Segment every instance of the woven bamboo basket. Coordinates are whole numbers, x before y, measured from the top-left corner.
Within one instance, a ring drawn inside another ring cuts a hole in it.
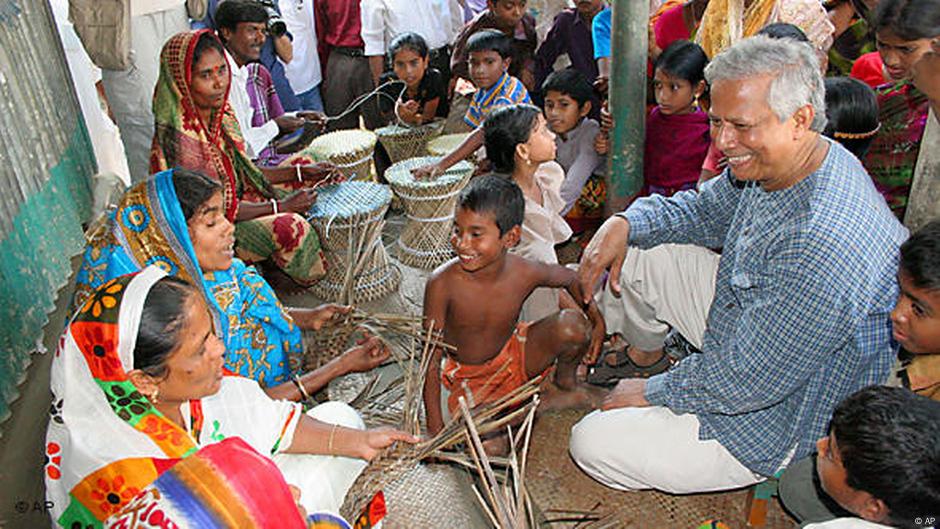
[[[324,187],[320,189],[317,201],[308,213],[308,218],[317,231],[321,242],[327,269],[326,275],[311,287],[315,294],[322,299],[347,304],[361,303],[383,297],[397,289],[401,279],[401,272],[390,263],[381,239],[384,217],[391,200],[391,193],[387,186],[370,182],[351,181]]]
[[[432,156],[408,159],[393,165],[384,173],[393,190],[403,204],[407,221],[398,240],[398,258],[402,263],[412,267],[428,269],[433,268],[449,259],[453,254],[449,241],[457,195],[466,184],[473,172],[473,165],[465,161],[459,162],[434,179],[416,180],[411,173],[411,169],[435,163],[440,159]]]
[[[383,523],[383,529],[406,529],[439,527],[466,528],[490,527],[487,518],[478,505],[472,489],[473,481],[468,472],[450,465],[436,464],[420,464],[413,468],[396,481],[392,483],[383,491],[388,511]]]
[[[364,180],[370,180],[372,158],[377,138],[375,132],[358,129],[349,129],[328,133],[315,138],[306,151],[318,159],[331,161],[344,174],[347,179]]]
[[[427,151],[429,155],[444,157],[455,149],[468,137],[470,133],[457,133],[455,134],[449,134],[440,136],[429,141],[427,145]]]
[[[375,130],[376,135],[386,150],[392,162],[395,163],[425,154],[428,141],[440,135],[444,125],[444,120],[438,119],[423,125],[415,127],[393,124]]]

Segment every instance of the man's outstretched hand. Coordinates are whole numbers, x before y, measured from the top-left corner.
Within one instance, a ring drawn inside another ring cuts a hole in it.
[[[613,216],[607,219],[595,234],[583,252],[578,271],[581,292],[583,296],[582,302],[586,304],[592,300],[595,287],[604,271],[610,269],[610,274],[608,281],[614,293],[619,296],[620,292],[619,277],[626,253],[629,235],[629,224],[627,220],[618,216]]]

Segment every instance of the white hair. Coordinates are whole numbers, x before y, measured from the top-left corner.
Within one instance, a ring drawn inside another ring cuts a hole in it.
[[[768,74],[772,79],[767,97],[767,103],[781,122],[791,117],[801,106],[810,105],[816,114],[809,129],[822,133],[827,122],[825,112],[825,90],[818,60],[813,48],[806,43],[787,38],[775,39],[761,34],[740,41],[717,55],[705,69],[705,76],[710,86],[721,80],[739,80]]]

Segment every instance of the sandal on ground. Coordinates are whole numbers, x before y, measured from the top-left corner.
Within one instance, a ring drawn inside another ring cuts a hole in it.
[[[654,363],[648,366],[641,366],[637,364],[630,358],[625,349],[621,350],[613,350],[601,355],[595,365],[589,367],[585,382],[590,384],[605,387],[613,387],[619,380],[627,378],[648,378],[666,371],[676,362],[673,358],[665,354]],[[616,361],[613,365],[605,359],[610,355],[615,355]]]

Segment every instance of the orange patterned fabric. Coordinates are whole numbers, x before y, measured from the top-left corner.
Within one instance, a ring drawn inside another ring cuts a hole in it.
[[[449,356],[445,358],[442,374],[442,384],[450,393],[448,399],[448,408],[452,416],[459,407],[458,397],[464,396],[470,406],[496,401],[529,381],[525,367],[525,344],[527,331],[530,324],[525,322],[519,322],[516,327],[515,331],[499,353],[487,362],[476,365],[460,363]]]

